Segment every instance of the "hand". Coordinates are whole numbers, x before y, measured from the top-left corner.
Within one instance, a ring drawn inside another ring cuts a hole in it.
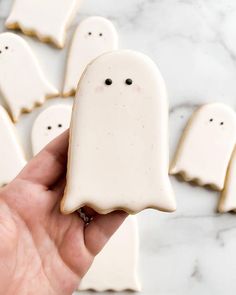
[[[125,212],[116,212],[103,216],[96,214],[89,208],[86,213],[94,215],[92,222],[87,227],[77,213],[65,216],[60,213],[60,202],[64,191],[68,143],[68,131],[51,143],[38,155],[32,159],[16,179],[0,191],[0,294],[9,295],[33,294],[48,295],[70,295],[78,286],[81,280],[91,265],[95,256],[99,253],[112,235],[127,217]]]

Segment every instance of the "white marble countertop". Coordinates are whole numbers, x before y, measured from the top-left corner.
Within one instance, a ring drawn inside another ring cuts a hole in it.
[[[115,24],[120,32],[121,48],[129,48],[142,51],[154,59],[160,67],[168,87],[170,104],[170,138],[172,155],[179,137],[187,119],[194,109],[200,104],[212,101],[222,101],[234,107],[236,106],[236,0],[89,0],[85,0],[74,26],[84,17],[92,15],[100,15],[110,18]],[[236,216],[232,214],[221,215],[216,213],[216,209],[219,195],[211,191],[179,182],[172,177],[178,204],[178,211],[174,214],[166,214],[153,211],[146,211],[138,215],[139,219],[141,239],[141,250],[140,273],[143,285],[143,294],[154,295],[203,295],[207,294],[222,295],[236,294]],[[34,39],[26,37],[52,82],[61,89],[67,49],[61,51],[40,43]],[[17,126],[23,143],[29,158],[30,152],[29,135],[32,121],[40,109],[36,109],[31,115],[25,115]],[[12,0],[0,0],[0,31],[4,30],[3,23],[9,11]],[[48,101],[46,105],[53,104],[55,101]],[[72,101],[63,99],[64,104]]]

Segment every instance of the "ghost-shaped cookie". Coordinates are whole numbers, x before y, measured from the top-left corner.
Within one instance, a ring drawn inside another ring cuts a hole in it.
[[[231,159],[229,167],[227,173],[224,190],[222,192],[220,200],[218,207],[218,211],[221,213],[227,213],[225,212],[235,211],[236,213],[236,148],[235,148]]]
[[[14,121],[18,121],[19,118],[22,112],[30,112],[35,106],[43,104],[46,98],[57,96],[58,92],[46,79],[36,59],[27,43],[20,37],[15,34],[9,33],[2,33],[0,36],[0,91],[5,99],[11,112]]]
[[[152,60],[140,53],[127,50],[122,50],[105,54],[99,57],[88,66],[79,84],[72,115],[71,131],[67,175],[67,183],[61,207],[62,211],[67,214],[87,205],[99,213],[105,214],[118,209],[135,214],[147,208],[152,208],[164,211],[174,211],[176,207],[174,195],[168,175],[169,159],[168,132],[168,106],[166,89],[164,81],[158,69]]]
[[[0,186],[5,185],[12,181],[23,168],[26,164],[26,160],[21,147],[18,141],[14,124],[13,124],[4,108],[0,106],[0,143],[1,141],[0,148],[0,161],[1,165],[0,174]]]
[[[60,48],[64,48],[66,33],[68,28],[76,14],[81,4],[82,0],[20,0],[14,0],[13,6],[9,16],[5,24],[8,29],[20,29],[24,34],[29,35],[33,35],[37,37],[40,41],[45,42],[51,42],[56,46]]]
[[[137,221],[135,216],[129,216],[103,249],[96,257],[91,267],[80,283],[79,291],[92,290],[99,292],[104,292],[110,290],[118,292],[125,291],[125,290],[140,291],[141,287],[138,274],[139,248],[139,238]]]
[[[229,107],[220,103],[213,103],[202,106],[198,109],[189,120],[181,139],[175,156],[170,169],[170,173],[174,175],[179,174],[183,177],[185,181],[192,181],[201,186],[209,186],[216,190],[221,191],[224,186],[227,169],[236,141],[236,116],[233,110]]]
[[[69,128],[70,124],[71,118],[72,107],[68,105],[54,105],[47,108],[39,114],[35,121],[33,125],[31,137],[32,141],[32,147],[34,156],[39,152],[49,143],[62,133]]]
[[[86,67],[92,60],[105,53],[113,50],[117,49],[118,45],[118,35],[116,30],[114,26],[111,21],[102,17],[89,17],[80,23],[74,35],[69,54],[66,73],[64,86],[63,95],[66,96],[74,95],[76,91],[78,83]]]

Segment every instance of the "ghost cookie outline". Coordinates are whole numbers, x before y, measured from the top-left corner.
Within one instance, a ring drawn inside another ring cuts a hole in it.
[[[229,107],[221,103],[209,103],[198,108],[193,114],[187,124],[178,145],[175,155],[171,164],[170,171],[170,175],[179,175],[187,182],[193,182],[200,186],[207,186],[216,191],[221,191],[224,187],[227,170],[234,147],[236,140],[236,116],[233,110]]]
[[[79,287],[79,291],[86,291],[91,290],[99,292],[113,291],[117,292],[128,291],[133,291],[137,292],[141,291],[141,286],[138,269],[139,257],[139,237],[137,217],[135,216],[129,216],[124,222],[118,230],[111,238],[101,252],[96,256],[92,265],[87,273],[82,279]],[[118,253],[122,253],[122,257],[116,254]]]
[[[235,191],[234,187],[236,187],[235,183],[236,177],[236,146],[235,148],[231,158],[226,177],[225,186],[221,194],[220,199],[218,206],[218,211],[219,213],[236,212],[236,200]]]
[[[1,143],[0,147],[1,161],[1,165],[5,168],[0,170],[0,187],[5,185],[11,182],[24,167],[27,162],[22,148],[17,137],[16,129],[7,112],[1,105],[0,107],[0,130],[1,128],[0,137]]]
[[[38,153],[49,143],[69,128],[70,124],[72,110],[72,106],[64,104],[56,104],[46,108],[42,111],[40,113],[36,118],[33,125],[31,132],[31,137],[32,149],[34,156]]]
[[[24,39],[17,35],[12,33],[2,33],[0,36],[0,90],[11,112],[14,122],[17,122],[21,114],[31,112],[35,107],[40,106],[44,103],[46,99],[58,96],[59,94],[58,90],[46,80],[38,62],[31,49]],[[16,71],[20,69],[21,72],[17,79],[14,79]],[[26,63],[28,67],[24,67]]]
[[[66,0],[60,5],[65,5],[58,9],[56,8],[60,3],[55,0],[45,1],[47,0],[14,0],[10,14],[7,19],[5,23],[6,28],[14,30],[18,29],[22,31],[25,35],[32,36],[36,37],[39,41],[46,43],[50,43],[60,49],[64,47],[65,43],[66,35],[68,28],[73,20],[83,0]],[[58,25],[54,23],[58,18],[58,12],[64,13],[59,17],[62,18],[58,21]],[[55,20],[54,15],[56,10],[57,16],[56,20]],[[24,7],[28,9],[23,10]],[[40,17],[42,15],[45,17]],[[46,17],[48,17],[47,22]]]
[[[168,212],[175,211],[176,207],[174,194],[168,174],[169,164],[168,131],[168,104],[165,83],[155,63],[145,55],[131,50],[121,50],[104,54],[89,64],[80,81],[73,109],[70,137],[67,177],[67,183],[60,210],[65,214],[69,214],[86,205],[102,215],[117,210],[123,210],[131,214],[135,214],[145,209],[150,208]],[[76,167],[81,167],[78,172]]]
[[[82,75],[88,64],[96,58],[104,53],[118,49],[118,34],[115,27],[111,21],[103,17],[97,16],[93,16],[84,19],[78,26],[73,36],[70,47],[68,57],[66,68],[63,90],[63,96],[65,97],[74,96],[76,92],[77,86]]]

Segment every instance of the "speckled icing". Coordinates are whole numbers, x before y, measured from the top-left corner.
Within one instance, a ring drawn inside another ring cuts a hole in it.
[[[174,195],[168,176],[169,163],[168,128],[168,107],[166,90],[164,81],[156,65],[146,56],[137,52],[123,50],[102,55],[89,65],[80,82],[73,110],[70,141],[66,188],[61,208],[64,213],[70,213],[86,205],[91,207],[103,215],[117,209],[121,209],[131,213],[136,213],[148,208],[152,208],[167,211],[174,211],[176,207]]]

